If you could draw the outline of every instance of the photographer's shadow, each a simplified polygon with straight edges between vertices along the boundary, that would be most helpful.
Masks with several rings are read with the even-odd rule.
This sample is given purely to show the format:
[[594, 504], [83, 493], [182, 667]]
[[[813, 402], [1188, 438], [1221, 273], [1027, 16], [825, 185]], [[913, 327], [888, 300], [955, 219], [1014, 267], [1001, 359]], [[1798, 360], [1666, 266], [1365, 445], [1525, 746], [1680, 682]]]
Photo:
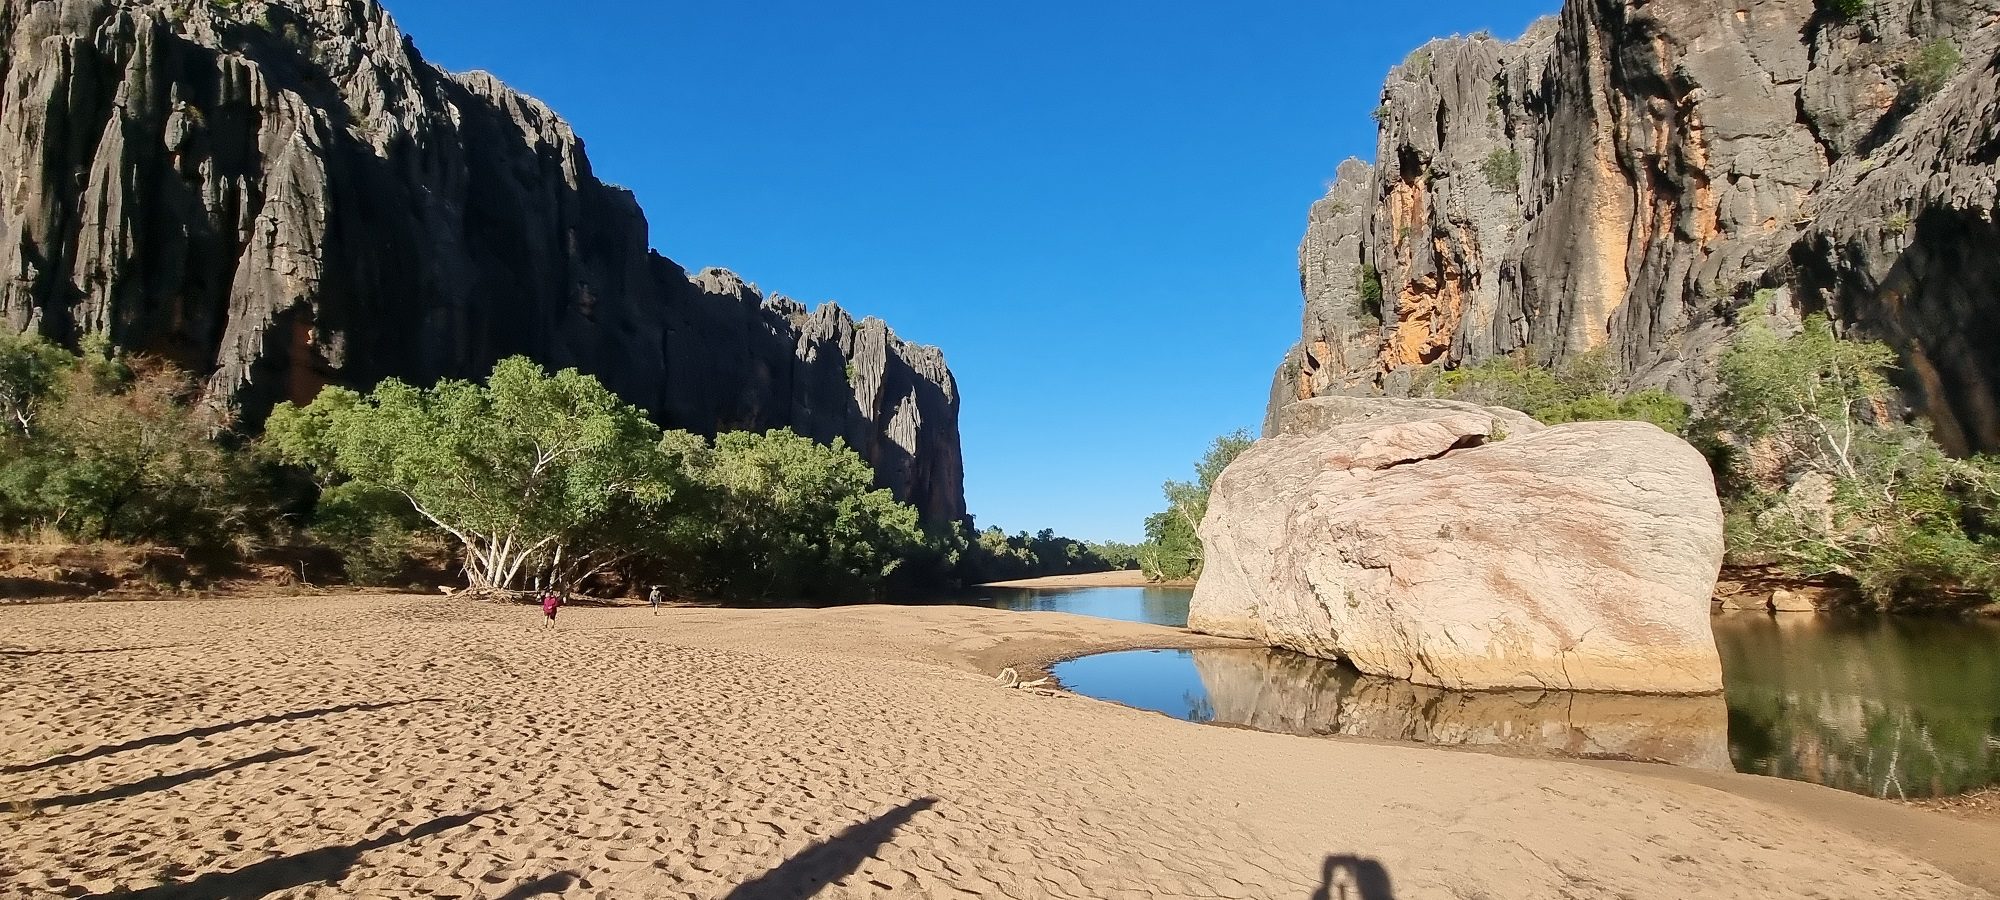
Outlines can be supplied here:
[[1395, 900], [1390, 877], [1385, 867], [1375, 859], [1351, 855], [1329, 855], [1324, 862], [1321, 887], [1312, 895], [1312, 900]]

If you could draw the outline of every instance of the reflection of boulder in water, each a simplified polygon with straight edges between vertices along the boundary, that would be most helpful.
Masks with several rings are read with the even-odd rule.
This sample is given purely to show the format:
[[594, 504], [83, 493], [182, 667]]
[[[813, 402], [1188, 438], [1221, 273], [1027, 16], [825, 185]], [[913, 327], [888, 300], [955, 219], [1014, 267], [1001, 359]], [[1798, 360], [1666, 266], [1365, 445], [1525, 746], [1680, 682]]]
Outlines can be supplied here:
[[1208, 694], [1216, 722], [1285, 733], [1337, 735], [1449, 745], [1487, 746], [1579, 757], [1631, 759], [1729, 771], [1727, 707], [1720, 696], [1664, 696], [1522, 691], [1479, 693], [1445, 691], [1396, 680], [1369, 676], [1324, 660], [1277, 650], [1196, 650], [1192, 659]]

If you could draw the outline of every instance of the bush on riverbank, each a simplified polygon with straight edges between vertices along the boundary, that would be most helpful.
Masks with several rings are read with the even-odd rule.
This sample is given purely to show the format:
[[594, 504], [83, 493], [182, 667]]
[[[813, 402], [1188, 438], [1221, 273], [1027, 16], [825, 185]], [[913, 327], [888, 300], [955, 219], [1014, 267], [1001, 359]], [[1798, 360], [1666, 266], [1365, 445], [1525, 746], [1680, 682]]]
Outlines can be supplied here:
[[877, 599], [892, 589], [932, 589], [1013, 565], [1006, 575], [1062, 574], [1116, 567], [1087, 545], [1049, 534], [974, 538], [955, 524], [925, 530], [913, 508], [874, 486], [874, 471], [846, 445], [823, 446], [787, 431], [724, 434], [714, 440], [660, 429], [589, 377], [570, 371], [550, 374], [526, 359], [504, 360], [484, 384], [449, 381], [424, 389], [389, 380], [367, 395], [333, 387], [305, 407], [282, 405], [272, 413], [262, 442], [250, 441], [201, 401], [195, 380], [162, 361], [120, 355], [98, 338], [74, 354], [34, 337], [0, 336], [0, 537], [49, 544], [144, 544], [215, 563], [219, 579], [259, 568], [258, 548], [282, 544], [323, 579], [325, 550], [335, 553], [352, 583], [404, 588], [460, 569], [471, 586], [491, 588], [664, 585], [682, 596], [750, 602]]
[[1797, 576], [1850, 578], [1873, 605], [1886, 610], [1964, 610], [2000, 599], [2000, 461], [1992, 457], [1951, 458], [1922, 426], [1904, 421], [1886, 373], [1896, 358], [1886, 345], [1842, 339], [1824, 316], [1809, 316], [1793, 334], [1779, 334], [1760, 305], [1739, 332], [1720, 369], [1724, 389], [1708, 416], [1693, 427], [1691, 437], [1710, 452], [1727, 507], [1731, 560], [1774, 563]]

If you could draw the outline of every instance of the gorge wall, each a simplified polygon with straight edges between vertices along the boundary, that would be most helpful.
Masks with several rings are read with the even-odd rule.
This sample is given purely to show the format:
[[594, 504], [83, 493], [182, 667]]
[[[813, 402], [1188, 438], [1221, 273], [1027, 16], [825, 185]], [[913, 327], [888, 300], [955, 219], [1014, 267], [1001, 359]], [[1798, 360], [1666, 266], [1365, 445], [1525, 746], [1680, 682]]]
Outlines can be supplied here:
[[1424, 372], [1518, 352], [1549, 366], [1601, 351], [1632, 388], [1663, 387], [1699, 404], [1714, 393], [1714, 367], [1738, 321], [1762, 291], [1784, 316], [1823, 311], [1851, 335], [1890, 342], [1905, 361], [1897, 377], [1912, 407], [1933, 421], [1939, 441], [1955, 451], [2000, 450], [2000, 249], [2000, 58], [2000, 0], [1868, 0], [1861, 12], [1843, 17], [1828, 0], [1573, 0], [1513, 43], [1482, 36], [1433, 41], [1392, 70], [1382, 95], [1377, 162], [1348, 161], [1312, 212], [1299, 255], [1305, 306], [1303, 335], [1275, 376], [1270, 415], [1299, 399], [1341, 393], [1408, 394]]
[[595, 179], [581, 141], [551, 109], [482, 73], [449, 74], [427, 63], [375, 0], [0, 0], [0, 322], [68, 343], [101, 331], [124, 349], [163, 357], [205, 377], [209, 401], [254, 425], [277, 401], [308, 401], [327, 383], [366, 387], [389, 375], [416, 382], [483, 376], [499, 358], [522, 353], [550, 367], [578, 367], [667, 425], [702, 432], [787, 426], [824, 443], [843, 437], [877, 468], [880, 482], [936, 523], [964, 518], [957, 387], [940, 351], [902, 341], [878, 319], [856, 320], [832, 303], [812, 311], [717, 269], [693, 275], [649, 249], [648, 224], [630, 192]]

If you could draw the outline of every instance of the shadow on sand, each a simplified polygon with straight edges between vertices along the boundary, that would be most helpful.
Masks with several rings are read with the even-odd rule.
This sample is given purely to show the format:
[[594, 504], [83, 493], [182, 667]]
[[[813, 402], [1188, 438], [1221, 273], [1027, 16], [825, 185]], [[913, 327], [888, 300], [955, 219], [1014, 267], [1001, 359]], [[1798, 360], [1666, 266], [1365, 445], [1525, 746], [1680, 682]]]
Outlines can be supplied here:
[[251, 719], [196, 728], [170, 734], [150, 736], [54, 757], [35, 763], [0, 767], [0, 774], [14, 774], [81, 762], [132, 750], [175, 743], [188, 739], [206, 737], [234, 729], [263, 724], [272, 724], [295, 721], [348, 712], [371, 711], [421, 703], [444, 702], [439, 698], [364, 704], [353, 704], [269, 715]]
[[1310, 900], [1395, 900], [1388, 870], [1376, 859], [1351, 855], [1329, 855], [1324, 861], [1321, 885]]
[[758, 878], [740, 885], [726, 896], [725, 900], [765, 900], [813, 896], [826, 885], [852, 874], [868, 859], [893, 839], [897, 829], [938, 802], [935, 798], [922, 798], [904, 804], [874, 819], [854, 825], [831, 837], [807, 848]]
[[189, 643], [151, 646], [80, 649], [0, 649], [0, 658], [13, 658], [52, 655], [80, 655], [137, 652], [155, 650], [172, 649], [189, 646]]
[[495, 900], [527, 900], [531, 898], [559, 894], [578, 882], [578, 877], [570, 872], [560, 872], [517, 885], [511, 890]]
[[26, 803], [38, 809], [79, 806], [100, 801], [124, 798], [169, 789], [201, 779], [246, 767], [310, 754], [319, 748], [313, 747], [286, 751], [275, 750], [221, 764], [168, 775], [162, 775], [95, 791], [44, 798], [31, 798], [14, 804]]
[[437, 818], [404, 831], [390, 831], [381, 836], [351, 844], [332, 846], [260, 862], [237, 870], [201, 875], [188, 882], [86, 897], [82, 900], [254, 900], [275, 892], [309, 884], [337, 882], [343, 878], [365, 852], [459, 828], [487, 815], [505, 811], [504, 807]]

